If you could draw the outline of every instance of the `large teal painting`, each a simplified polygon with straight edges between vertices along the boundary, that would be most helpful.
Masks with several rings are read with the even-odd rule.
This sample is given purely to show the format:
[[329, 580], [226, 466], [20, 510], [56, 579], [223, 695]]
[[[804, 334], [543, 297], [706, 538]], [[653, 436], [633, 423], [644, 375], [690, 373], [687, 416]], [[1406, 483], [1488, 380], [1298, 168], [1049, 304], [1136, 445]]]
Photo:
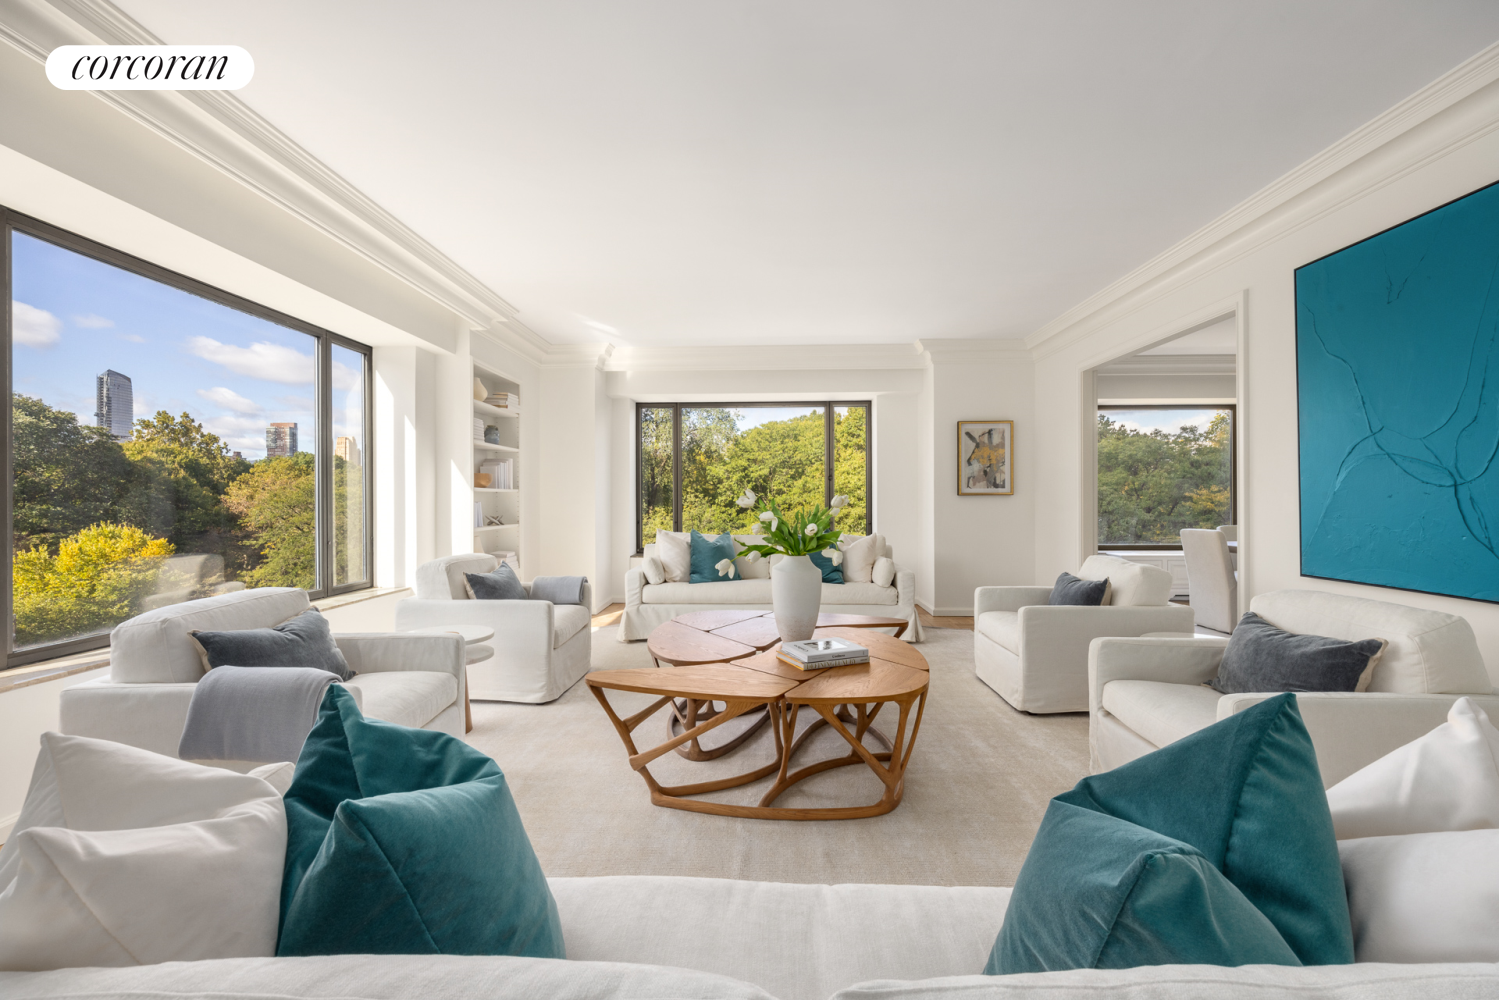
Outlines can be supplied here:
[[1300, 468], [1301, 562], [1303, 575], [1499, 602], [1499, 436], [1499, 285], [1499, 185], [1492, 185], [1297, 269], [1295, 274]]

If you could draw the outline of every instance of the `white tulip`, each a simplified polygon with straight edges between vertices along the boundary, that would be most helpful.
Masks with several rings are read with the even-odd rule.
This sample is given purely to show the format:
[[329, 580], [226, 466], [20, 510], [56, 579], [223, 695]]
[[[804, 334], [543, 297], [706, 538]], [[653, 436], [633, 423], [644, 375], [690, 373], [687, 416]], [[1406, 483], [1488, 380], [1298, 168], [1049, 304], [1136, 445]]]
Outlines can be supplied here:
[[775, 516], [771, 516], [769, 524], [770, 524], [770, 529], [773, 533], [778, 528], [779, 520]]
[[718, 575], [727, 577], [731, 579], [734, 577], [736, 570], [733, 559], [724, 558], [715, 564], [715, 568], [718, 572]]
[[827, 557], [835, 567], [842, 564], [844, 557], [843, 552], [834, 546], [830, 546], [821, 553], [823, 556]]
[[818, 525], [815, 523], [811, 523], [806, 526], [803, 533], [808, 536], [815, 536], [818, 532]]
[[758, 499], [755, 493], [751, 490], [746, 488], [743, 495], [737, 501], [738, 505], [742, 508], [748, 509], [754, 506]]
[[743, 557], [746, 561], [748, 563], [752, 564], [760, 560], [762, 557], [761, 553], [757, 551], [752, 551]]
[[763, 522], [768, 522], [774, 519], [774, 514], [770, 511], [764, 511], [759, 516], [759, 520]]
[[830, 504], [830, 508], [837, 509], [842, 508], [850, 502], [850, 498], [846, 495], [836, 495], [832, 500]]

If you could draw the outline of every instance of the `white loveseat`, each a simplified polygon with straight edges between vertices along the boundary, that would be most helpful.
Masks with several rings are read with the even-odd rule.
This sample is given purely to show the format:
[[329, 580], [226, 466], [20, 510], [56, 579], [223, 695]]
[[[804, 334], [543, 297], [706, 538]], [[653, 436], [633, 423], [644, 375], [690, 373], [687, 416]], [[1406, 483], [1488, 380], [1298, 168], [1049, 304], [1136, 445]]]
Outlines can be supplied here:
[[[1297, 693], [1299, 708], [1315, 747], [1324, 785], [1328, 787], [1444, 722], [1453, 702], [1464, 694], [1493, 717], [1499, 717], [1499, 703], [1469, 623], [1460, 616], [1321, 591], [1283, 590], [1257, 595], [1250, 609], [1283, 630], [1353, 641], [1380, 637], [1389, 643], [1376, 666], [1367, 692]], [[1094, 639], [1089, 654], [1090, 742], [1093, 771], [1114, 768], [1273, 696], [1270, 692], [1221, 695], [1206, 683], [1215, 677], [1229, 638], [1177, 636]]]
[[1474, 1000], [1499, 996], [1499, 964], [1353, 965], [1300, 968], [1165, 966], [988, 977], [979, 974], [1006, 913], [1010, 888], [899, 885], [808, 885], [660, 876], [549, 879], [560, 913], [568, 960], [454, 956], [349, 955], [306, 958], [244, 958], [111, 969], [83, 968], [31, 973], [0, 973], [0, 995], [18, 1000], [129, 996], [132, 1000], [180, 1000], [184, 997], [332, 1000], [507, 1000], [641, 1000], [666, 997], [700, 1000], [1014, 1000], [1113, 1000], [1120, 997], [1166, 1000], [1257, 1000], [1293, 996], [1301, 1000], [1351, 1000], [1356, 997]]
[[[697, 611], [729, 608], [771, 610], [771, 581], [768, 577], [699, 583], [679, 582], [648, 583], [642, 566], [631, 567], [625, 574], [626, 599], [618, 636], [621, 641], [646, 639], [655, 627], [679, 615]], [[909, 623], [901, 638], [912, 642], [921, 641], [922, 631], [915, 603], [915, 574], [896, 565], [891, 586], [868, 583], [822, 584], [821, 611], [902, 618]], [[882, 535], [876, 535], [876, 557], [893, 558], [892, 549]], [[735, 535], [740, 543], [764, 542], [760, 536]], [[656, 556], [656, 545], [646, 543], [642, 560]], [[757, 564], [768, 572], [767, 564], [778, 557]]]
[[[193, 693], [205, 671], [196, 645], [188, 636], [189, 630], [235, 630], [271, 627], [304, 612], [310, 605], [306, 592], [298, 588], [256, 588], [180, 603], [142, 614], [117, 625], [111, 635], [110, 676], [65, 689], [60, 696], [60, 729], [64, 733], [114, 741], [176, 757]], [[355, 676], [345, 683], [365, 715], [406, 726], [437, 730], [461, 737], [464, 731], [464, 659], [462, 639], [456, 635], [404, 635], [392, 633], [353, 633], [333, 636]], [[243, 770], [267, 761], [210, 762]]]
[[459, 625], [480, 625], [495, 630], [489, 644], [495, 655], [477, 660], [471, 647], [468, 680], [471, 699], [543, 704], [558, 698], [590, 670], [592, 586], [584, 582], [581, 605], [557, 605], [541, 600], [471, 600], [464, 586], [464, 573], [490, 573], [499, 566], [495, 557], [484, 552], [443, 557], [417, 567], [415, 597], [396, 602], [396, 627], [401, 631]]
[[1076, 575], [1085, 580], [1110, 580], [1109, 604], [1102, 606], [1049, 606], [1051, 586], [993, 586], [976, 588], [974, 602], [974, 654], [976, 675], [1015, 708], [1033, 714], [1088, 711], [1088, 650], [1090, 641], [1099, 636], [1137, 636], [1154, 631], [1192, 630], [1194, 617], [1191, 607], [1169, 604], [1173, 580], [1167, 571], [1101, 554], [1087, 559]]

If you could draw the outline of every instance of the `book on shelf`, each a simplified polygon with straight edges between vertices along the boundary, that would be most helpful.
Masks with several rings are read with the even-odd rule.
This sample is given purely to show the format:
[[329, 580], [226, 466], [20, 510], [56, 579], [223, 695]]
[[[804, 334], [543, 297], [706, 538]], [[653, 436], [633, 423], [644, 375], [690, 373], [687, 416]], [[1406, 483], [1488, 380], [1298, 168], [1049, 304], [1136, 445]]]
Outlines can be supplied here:
[[491, 477], [490, 488], [504, 490], [514, 490], [514, 459], [489, 459], [480, 464], [478, 471], [487, 474]]
[[484, 436], [484, 429], [485, 425], [483, 419], [476, 416], [473, 420], [473, 436], [476, 441], [482, 441]]
[[517, 409], [519, 401], [517, 395], [508, 393], [493, 392], [486, 398], [485, 402], [490, 405], [503, 409]]
[[484, 526], [484, 515], [482, 502], [475, 502], [474, 507], [474, 526], [476, 529]]
[[782, 643], [777, 658], [799, 669], [810, 670], [865, 663], [869, 661], [869, 648], [842, 638], [826, 638]]

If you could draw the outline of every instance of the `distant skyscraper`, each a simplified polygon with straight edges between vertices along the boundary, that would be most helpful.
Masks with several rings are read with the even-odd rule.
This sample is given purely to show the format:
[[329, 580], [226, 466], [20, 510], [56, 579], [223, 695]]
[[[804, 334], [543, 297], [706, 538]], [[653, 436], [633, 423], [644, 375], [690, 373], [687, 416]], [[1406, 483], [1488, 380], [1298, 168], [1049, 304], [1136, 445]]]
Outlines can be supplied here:
[[298, 449], [297, 429], [298, 425], [293, 421], [283, 423], [271, 423], [266, 429], [266, 457], [288, 457], [297, 453]]
[[361, 461], [359, 447], [356, 439], [349, 436], [340, 436], [335, 439], [335, 447], [334, 452], [336, 457], [344, 459], [348, 464], [359, 465]]
[[112, 370], [107, 370], [96, 377], [96, 426], [105, 429], [115, 440], [126, 440], [131, 437], [133, 424], [133, 394], [131, 378]]

